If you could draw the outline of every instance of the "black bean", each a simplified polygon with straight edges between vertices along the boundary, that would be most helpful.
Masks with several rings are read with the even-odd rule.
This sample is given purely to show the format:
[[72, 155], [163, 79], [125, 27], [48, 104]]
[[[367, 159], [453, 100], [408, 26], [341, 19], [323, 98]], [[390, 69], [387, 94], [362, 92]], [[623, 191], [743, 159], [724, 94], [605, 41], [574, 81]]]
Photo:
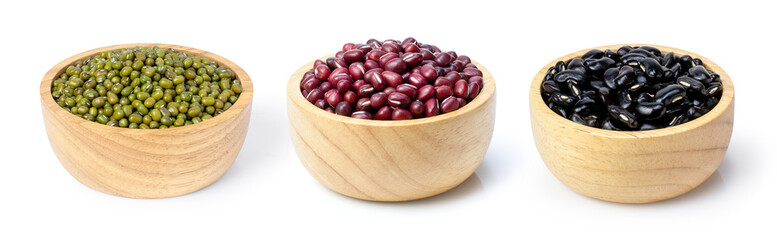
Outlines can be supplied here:
[[569, 70], [577, 70], [585, 74], [587, 69], [585, 65], [585, 63], [583, 59], [579, 58], [573, 58], [575, 59], [571, 59], [567, 64], [566, 69]]
[[678, 78], [677, 79], [676, 83], [680, 85], [684, 88], [685, 88], [687, 93], [690, 94], [706, 94], [706, 90], [705, 89], [704, 84], [697, 80], [687, 76], [682, 76]]
[[656, 78], [663, 77], [664, 73], [662, 67], [658, 61], [652, 58], [645, 58], [640, 61], [640, 67], [645, 73], [649, 78]]
[[599, 109], [598, 109], [597, 105], [593, 99], [588, 98], [584, 98], [576, 102], [573, 109], [576, 114], [587, 117], [592, 115], [596, 115], [600, 114], [601, 110]]
[[636, 80], [636, 73], [632, 67], [628, 66], [623, 66], [620, 70], [618, 74], [615, 79], [615, 85], [618, 86], [625, 86], [630, 84]]
[[619, 57], [616, 52], [611, 51], [613, 50], [608, 49], [604, 51], [604, 57], [610, 58], [616, 61], [616, 63], [619, 59]]
[[637, 96], [636, 101], [638, 103], [649, 102], [653, 102], [653, 97], [650, 93], [644, 92], [642, 93], [641, 93]]
[[631, 107], [633, 100], [630, 94], [626, 91], [619, 91], [621, 92], [617, 92], [618, 106], [619, 106], [625, 109]]
[[669, 67], [675, 63], [674, 54], [674, 52], [670, 52], [663, 55], [660, 65], [668, 68]]
[[665, 104], [663, 105], [668, 105], [676, 102], [682, 100], [686, 96], [686, 92], [682, 85], [678, 84], [671, 84], [657, 91], [654, 98], [655, 102], [659, 102]]
[[618, 126], [617, 125], [616, 123], [612, 121], [612, 119], [608, 117], [609, 118], [604, 119], [601, 125], [602, 128], [608, 130], [616, 130], [620, 131], [621, 130], [626, 130], [622, 127]]
[[641, 46], [637, 49], [644, 50], [645, 50], [656, 56], [658, 56], [662, 55], [660, 50], [654, 47], [648, 46]]
[[596, 127], [598, 126], [598, 122], [596, 121], [599, 119], [594, 116], [595, 117], [588, 117], [588, 118], [578, 115], [580, 114], [574, 113], [570, 118], [572, 121], [580, 124], [592, 127]]
[[593, 49], [591, 50], [590, 50], [584, 54], [583, 54], [581, 58], [584, 59], [598, 59], [603, 57], [604, 56], [604, 52], [598, 49]]
[[678, 56], [673, 52], [661, 53], [657, 48], [649, 46], [622, 46], [617, 51], [592, 49], [579, 58], [573, 58], [558, 62], [547, 70], [540, 91], [542, 98], [554, 112], [574, 122], [588, 126], [612, 130], [650, 130], [673, 126], [695, 119], [710, 111], [718, 103], [723, 91], [719, 75], [704, 67], [702, 60], [694, 58], [688, 55]]
[[644, 130], [652, 130], [660, 128], [658, 126], [647, 123], [644, 123], [639, 126], [639, 130], [643, 131]]
[[682, 55], [684, 56], [680, 56], [677, 60], [679, 64], [680, 63], [682, 67], [683, 71], [688, 71], [693, 65], [693, 59], [691, 56], [687, 55]]
[[574, 81], [568, 81], [567, 84], [567, 88], [571, 94], [573, 96], [577, 98], [578, 99], [580, 99], [583, 94], [583, 93], [578, 86], [578, 84]]
[[705, 95], [709, 97], [719, 97], [721, 92], [722, 85], [721, 84], [717, 82], [713, 82], [708, 85], [706, 89]]
[[584, 81], [585, 77], [585, 73], [581, 71], [577, 70], [568, 69], [555, 74], [554, 79], [555, 81], [560, 83], [564, 83], [571, 79], [572, 80], [578, 83], [582, 83]]
[[606, 70], [603, 76], [604, 83], [610, 88], [612, 89], [616, 89], [618, 87], [615, 80], [619, 73], [619, 69], [614, 67]]
[[574, 96], [568, 95], [558, 92], [551, 94], [551, 101], [560, 106], [569, 107], [569, 106], [573, 106], [574, 104], [577, 100]]
[[606, 105], [611, 105], [612, 103], [612, 101], [610, 95], [610, 89], [605, 87], [603, 87], [598, 89], [597, 93], [600, 103], [604, 103]]
[[642, 54], [636, 53], [628, 53], [628, 54], [621, 56], [621, 63], [625, 65], [629, 65], [634, 66], [639, 65], [639, 63], [642, 59], [646, 58], [646, 56]]
[[621, 46], [617, 51], [617, 55], [622, 58], [622, 57], [630, 52], [633, 48], [630, 46]]
[[705, 68], [702, 66], [696, 66], [692, 67], [688, 70], [689, 76], [706, 84], [710, 83], [712, 79], [712, 78]]
[[655, 102], [645, 102], [636, 104], [635, 111], [636, 115], [647, 120], [654, 120], [663, 117], [665, 112], [665, 108], [664, 104]]
[[605, 85], [604, 81], [595, 80], [593, 81], [589, 81], [589, 83], [588, 84], [591, 89], [599, 89], [605, 87]]
[[600, 57], [602, 58], [594, 59], [590, 59], [586, 60], [587, 70], [596, 73], [601, 72], [615, 65], [616, 62], [612, 59], [607, 57]]
[[554, 81], [544, 81], [542, 85], [542, 88], [543, 92], [548, 93], [552, 93], [561, 91], [561, 89], [558, 83]]
[[617, 106], [610, 105], [609, 107], [608, 105], [608, 111], [611, 118], [611, 121], [616, 121], [630, 128], [635, 128], [639, 125], [638, 124], [636, 117], [625, 109], [621, 107]]

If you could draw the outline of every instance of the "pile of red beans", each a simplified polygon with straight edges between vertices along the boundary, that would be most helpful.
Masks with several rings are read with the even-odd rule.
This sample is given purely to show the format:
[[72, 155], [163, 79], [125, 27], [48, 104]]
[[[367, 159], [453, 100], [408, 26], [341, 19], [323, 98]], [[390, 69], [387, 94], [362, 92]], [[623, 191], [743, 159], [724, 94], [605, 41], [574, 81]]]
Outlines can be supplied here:
[[305, 73], [300, 84], [301, 93], [309, 102], [326, 111], [340, 115], [363, 119], [388, 120], [404, 120], [434, 116], [454, 111], [462, 107], [475, 98], [483, 87], [483, 74], [471, 61], [469, 57], [463, 55], [459, 56], [453, 51], [444, 52], [434, 45], [420, 43], [411, 37], [402, 41], [394, 40], [379, 41], [371, 38], [364, 44], [347, 43], [332, 57], [314, 62], [312, 70]]

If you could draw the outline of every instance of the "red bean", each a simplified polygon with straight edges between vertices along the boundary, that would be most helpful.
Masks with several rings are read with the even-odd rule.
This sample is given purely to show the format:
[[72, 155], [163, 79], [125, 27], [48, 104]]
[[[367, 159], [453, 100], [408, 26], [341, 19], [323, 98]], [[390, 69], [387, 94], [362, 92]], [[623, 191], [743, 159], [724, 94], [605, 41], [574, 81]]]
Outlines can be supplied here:
[[438, 75], [438, 74], [434, 67], [430, 65], [425, 65], [421, 67], [421, 75], [426, 79], [436, 79]]
[[323, 65], [319, 65], [315, 67], [314, 71], [315, 77], [320, 80], [323, 80], [328, 78], [331, 72], [330, 71], [329, 67]]
[[467, 67], [462, 70], [462, 72], [469, 78], [470, 78], [474, 76], [478, 76], [482, 77], [482, 72], [476, 68], [468, 67]]
[[458, 72], [453, 71], [448, 73], [444, 76], [448, 79], [453, 82], [455, 82], [462, 79]]
[[468, 96], [469, 91], [469, 87], [466, 81], [464, 80], [460, 80], [456, 82], [453, 89], [454, 89], [454, 96], [461, 98], [467, 98]]
[[418, 100], [412, 101], [409, 107], [409, 110], [415, 119], [416, 118], [420, 118], [424, 116], [426, 112], [426, 108], [424, 103]]
[[411, 99], [415, 99], [416, 97], [417, 91], [417, 87], [409, 84], [404, 83], [406, 84], [401, 84], [396, 87], [396, 91], [400, 93], [402, 93], [406, 95]]
[[363, 78], [366, 71], [364, 64], [361, 62], [353, 62], [349, 67], [349, 72], [352, 77], [356, 80], [364, 79]]
[[343, 58], [347, 63], [360, 62], [364, 60], [364, 54], [361, 50], [355, 49], [350, 49], [352, 50], [347, 50], [344, 55]]
[[435, 87], [436, 95], [435, 95], [437, 99], [445, 99], [453, 95], [453, 89], [447, 86], [438, 86], [440, 87]]
[[377, 49], [370, 51], [367, 55], [367, 57], [368, 59], [376, 62], [379, 61], [380, 57], [381, 57], [387, 53], [388, 52], [383, 51], [379, 49]]
[[460, 105], [458, 100], [454, 97], [449, 97], [442, 101], [442, 103], [440, 105], [440, 111], [443, 113], [447, 113], [455, 110], [459, 108]]
[[324, 98], [324, 92], [320, 89], [314, 89], [308, 93], [306, 97], [306, 99], [310, 102], [315, 104], [316, 101]]
[[410, 84], [419, 88], [428, 84], [427, 80], [420, 74], [416, 73], [411, 73], [406, 81]]
[[430, 50], [426, 49], [421, 49], [420, 52], [424, 60], [434, 60], [435, 56], [434, 55]]
[[378, 62], [374, 60], [368, 60], [364, 62], [365, 69], [368, 70], [379, 68], [380, 68], [380, 66]]
[[450, 64], [451, 60], [451, 56], [445, 53], [440, 53], [436, 54], [434, 61], [438, 63], [441, 66], [447, 66]]
[[391, 107], [398, 108], [404, 108], [408, 106], [411, 101], [410, 97], [403, 93], [397, 92], [393, 92], [388, 95], [388, 102]]
[[357, 92], [358, 97], [362, 98], [371, 96], [375, 91], [375, 88], [370, 84], [366, 84], [361, 86], [360, 86]]
[[479, 93], [480, 88], [481, 88], [479, 84], [477, 82], [473, 82], [468, 85], [468, 93], [467, 95], [470, 100], [474, 99]]
[[398, 73], [390, 71], [383, 71], [381, 74], [387, 86], [396, 88], [397, 86], [403, 82], [402, 76], [398, 74]]
[[335, 85], [335, 89], [336, 89], [338, 93], [342, 95], [351, 90], [353, 81], [348, 80], [340, 80]]
[[331, 89], [325, 93], [325, 99], [329, 105], [334, 107], [338, 105], [342, 100], [342, 98], [340, 94], [338, 93], [336, 89]]
[[425, 116], [428, 117], [432, 117], [438, 115], [440, 112], [439, 104], [437, 99], [433, 98], [430, 98], [432, 99], [428, 99], [425, 103], [425, 107], [426, 109]]
[[470, 77], [468, 80], [469, 83], [477, 83], [482, 89], [483, 85], [483, 81], [482, 77], [478, 76], [472, 76], [474, 77]]
[[321, 109], [325, 109], [327, 106], [327, 102], [323, 99], [320, 99], [316, 100], [316, 101], [314, 105], [320, 108]]
[[358, 97], [356, 93], [352, 91], [347, 91], [343, 96], [343, 101], [345, 101], [352, 105], [356, 104], [357, 100]]
[[351, 114], [351, 117], [361, 119], [372, 119], [372, 114], [366, 111], [356, 111]]
[[370, 83], [375, 89], [377, 91], [382, 91], [385, 87], [386, 86], [382, 75], [377, 71], [372, 71], [368, 73], [367, 78], [367, 79]]
[[[406, 54], [402, 56], [402, 60], [406, 63], [407, 67], [411, 68], [417, 66], [423, 61], [423, 57], [420, 54], [416, 53], [406, 53]], [[410, 45], [413, 46], [415, 45]]]
[[381, 108], [376, 112], [375, 117], [376, 120], [387, 120], [391, 119], [392, 111], [391, 107], [387, 106], [385, 106]]
[[371, 38], [366, 44], [345, 43], [334, 57], [314, 61], [312, 70], [305, 72], [300, 83], [300, 90], [305, 98], [316, 106], [330, 112], [362, 119], [399, 120], [430, 117], [456, 110], [475, 98], [483, 87], [482, 73], [467, 56], [460, 56], [454, 51], [443, 52], [434, 45], [418, 43], [414, 38], [407, 38], [403, 41], [391, 40], [379, 41]]
[[413, 44], [409, 44], [404, 47], [404, 52], [411, 52], [415, 53], [420, 52], [420, 48], [417, 45]]
[[387, 71], [395, 72], [396, 73], [400, 73], [400, 74], [405, 72], [407, 66], [405, 62], [402, 59], [398, 58], [393, 58], [395, 59], [388, 60], [385, 65], [384, 69]]
[[396, 59], [394, 58], [399, 58], [399, 55], [396, 53], [387, 53], [380, 57], [380, 58], [378, 61], [381, 67], [385, 69], [385, 67], [389, 60]]
[[370, 98], [361, 98], [357, 100], [355, 106], [356, 111], [371, 111], [372, 109]]
[[348, 64], [345, 60], [341, 58], [338, 58], [333, 61], [335, 69], [336, 68], [348, 68], [349, 65]]
[[339, 115], [348, 116], [350, 116], [352, 112], [352, 108], [351, 105], [346, 102], [341, 102], [339, 103], [338, 103], [335, 109], [335, 113]]
[[319, 87], [320, 90], [324, 92], [326, 92], [333, 88], [333, 86], [330, 82], [326, 81], [328, 82], [322, 82]]
[[320, 86], [321, 82], [321, 81], [316, 78], [311, 78], [306, 81], [303, 82], [303, 89], [309, 92], [314, 89], [318, 88]]
[[347, 43], [343, 45], [342, 50], [342, 51], [346, 51], [347, 53], [347, 51], [355, 48], [355, 44], [353, 43]]
[[413, 118], [412, 113], [409, 111], [405, 109], [401, 108], [395, 108], [392, 113], [392, 120], [409, 120]]
[[453, 88], [454, 87], [453, 82], [445, 77], [437, 77], [434, 83], [435, 88], [436, 87], [443, 86], [447, 86], [451, 88]]
[[373, 109], [379, 109], [384, 106], [388, 105], [388, 95], [382, 92], [380, 92], [373, 94], [370, 98], [370, 102]]

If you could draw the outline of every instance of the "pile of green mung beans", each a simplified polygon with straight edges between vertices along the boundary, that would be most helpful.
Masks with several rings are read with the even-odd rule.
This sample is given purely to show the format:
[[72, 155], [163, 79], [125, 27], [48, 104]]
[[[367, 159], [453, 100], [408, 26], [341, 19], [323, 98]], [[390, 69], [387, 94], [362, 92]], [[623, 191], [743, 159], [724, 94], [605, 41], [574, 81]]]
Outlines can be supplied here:
[[52, 96], [59, 106], [72, 113], [87, 120], [107, 125], [127, 128], [158, 129], [184, 126], [204, 121], [216, 116], [230, 108], [237, 100], [243, 89], [234, 72], [210, 59], [198, 57], [188, 53], [157, 47], [135, 47], [103, 52], [69, 66], [52, 84]]

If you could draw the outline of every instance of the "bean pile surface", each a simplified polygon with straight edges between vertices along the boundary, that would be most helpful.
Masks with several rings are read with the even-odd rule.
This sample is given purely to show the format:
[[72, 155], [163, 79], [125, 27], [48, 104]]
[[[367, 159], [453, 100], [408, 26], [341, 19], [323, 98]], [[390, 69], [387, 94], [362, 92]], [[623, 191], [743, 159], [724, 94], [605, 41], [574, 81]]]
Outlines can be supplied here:
[[407, 38], [402, 41], [392, 40], [379, 41], [372, 38], [364, 44], [347, 43], [332, 57], [314, 62], [312, 70], [305, 73], [300, 83], [300, 91], [307, 100], [316, 106], [329, 112], [361, 119], [390, 120], [404, 120], [434, 116], [454, 111], [464, 106], [478, 95], [484, 84], [481, 71], [471, 62], [470, 58], [452, 51], [443, 52], [437, 46], [419, 43], [413, 38]]
[[547, 70], [540, 90], [544, 101], [552, 110], [563, 117], [584, 125], [611, 130], [650, 130], [679, 125], [699, 117], [708, 112], [719, 102], [723, 89], [720, 80], [720, 76], [705, 67], [701, 59], [687, 55], [677, 56], [673, 52], [663, 53], [658, 49], [650, 46], [622, 46], [617, 51], [592, 49], [580, 57], [558, 62]]
[[69, 66], [52, 84], [52, 96], [59, 106], [72, 113], [87, 120], [118, 127], [148, 129], [180, 127], [204, 121], [216, 116], [230, 108], [237, 100], [243, 89], [234, 72], [208, 59], [195, 56], [191, 54], [157, 47], [137, 47], [103, 52]]

